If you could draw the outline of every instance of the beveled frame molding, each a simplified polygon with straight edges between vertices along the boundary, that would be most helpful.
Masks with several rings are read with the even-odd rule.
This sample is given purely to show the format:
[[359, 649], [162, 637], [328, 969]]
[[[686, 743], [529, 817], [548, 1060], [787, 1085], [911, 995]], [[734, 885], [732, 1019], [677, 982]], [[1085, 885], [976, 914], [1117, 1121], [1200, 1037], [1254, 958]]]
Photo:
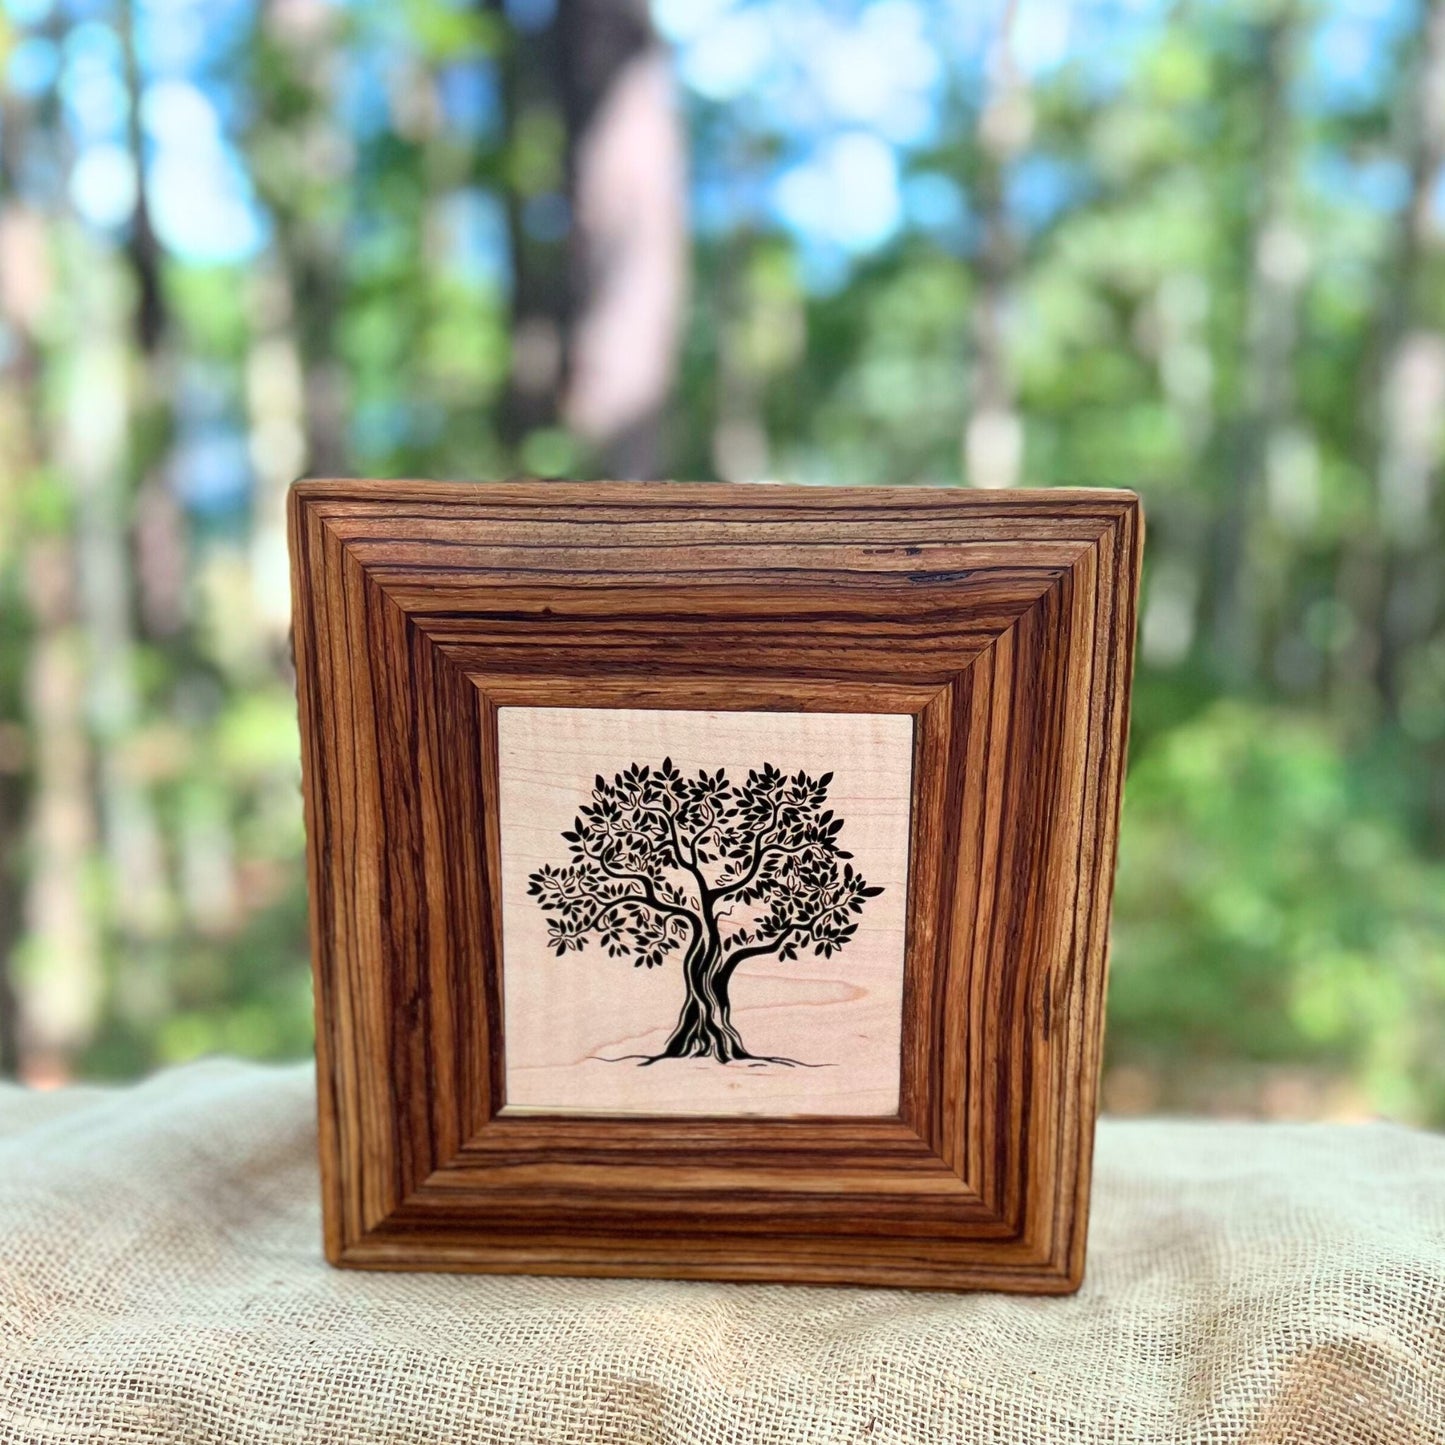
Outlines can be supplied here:
[[[290, 520], [312, 915], [325, 1236], [328, 1257], [339, 1265], [1071, 1291], [1081, 1281], [1105, 975], [1105, 942], [1123, 761], [1141, 527], [1137, 498], [1115, 491], [820, 490], [761, 486], [308, 482], [292, 490]], [[896, 712], [915, 716], [901, 1102], [897, 1119], [509, 1115], [503, 1095], [495, 715], [503, 704]]]

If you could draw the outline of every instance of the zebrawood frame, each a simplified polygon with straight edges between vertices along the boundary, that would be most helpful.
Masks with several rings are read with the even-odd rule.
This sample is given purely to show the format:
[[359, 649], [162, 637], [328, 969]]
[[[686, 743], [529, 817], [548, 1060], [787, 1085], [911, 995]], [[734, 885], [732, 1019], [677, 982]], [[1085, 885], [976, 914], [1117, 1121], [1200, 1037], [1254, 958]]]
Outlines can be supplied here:
[[[295, 641], [306, 803], [326, 1256], [343, 1266], [1071, 1291], [1082, 1279], [1115, 840], [1123, 767], [1141, 530], [1138, 499], [1124, 491], [819, 490], [766, 486], [302, 481], [290, 495]], [[896, 1119], [510, 1115], [504, 1103], [496, 710], [500, 704], [906, 712], [916, 717], [900, 1106]]]

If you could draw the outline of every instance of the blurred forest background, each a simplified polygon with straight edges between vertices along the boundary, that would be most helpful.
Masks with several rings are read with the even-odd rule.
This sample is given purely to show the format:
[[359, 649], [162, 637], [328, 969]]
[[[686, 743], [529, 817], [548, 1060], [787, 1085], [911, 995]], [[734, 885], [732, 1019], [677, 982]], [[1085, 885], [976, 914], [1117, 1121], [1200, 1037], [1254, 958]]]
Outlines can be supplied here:
[[1131, 485], [1143, 492], [1151, 530], [1115, 932], [1107, 1106], [1445, 1122], [1445, 184], [1445, 0], [659, 0], [650, 13], [624, 0], [3, 0], [0, 21], [0, 1066], [36, 1082], [122, 1076], [210, 1051], [295, 1058], [311, 1041], [296, 730], [288, 653], [283, 494], [298, 474], [766, 477], [816, 484]]

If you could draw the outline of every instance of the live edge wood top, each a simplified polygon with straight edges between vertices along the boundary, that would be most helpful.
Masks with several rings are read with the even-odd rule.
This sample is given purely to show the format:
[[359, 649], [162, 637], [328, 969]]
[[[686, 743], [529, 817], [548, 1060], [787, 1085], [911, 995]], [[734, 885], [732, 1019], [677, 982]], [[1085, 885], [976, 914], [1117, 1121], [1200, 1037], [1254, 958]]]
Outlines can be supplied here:
[[[759, 485], [302, 481], [290, 495], [295, 647], [303, 747], [326, 1255], [349, 1267], [650, 1276], [1068, 1292], [1082, 1280], [1112, 885], [1142, 528], [1131, 492], [799, 488]], [[913, 730], [897, 1113], [878, 1115], [597, 1114], [508, 1108], [503, 996], [504, 950], [498, 713], [505, 708], [561, 708], [645, 711], [910, 714]]]

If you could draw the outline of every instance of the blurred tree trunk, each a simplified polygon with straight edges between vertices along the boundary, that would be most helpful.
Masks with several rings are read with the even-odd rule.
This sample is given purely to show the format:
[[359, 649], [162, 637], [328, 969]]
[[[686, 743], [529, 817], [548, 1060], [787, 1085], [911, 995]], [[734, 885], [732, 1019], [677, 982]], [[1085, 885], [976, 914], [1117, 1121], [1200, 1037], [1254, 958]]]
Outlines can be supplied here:
[[[30, 626], [20, 634], [28, 651], [12, 678], [25, 714], [23, 728], [5, 727], [0, 765], [0, 887], [0, 982], [5, 1064], [35, 1083], [66, 1078], [73, 1055], [93, 1034], [102, 984], [100, 946], [86, 874], [95, 828], [75, 550], [62, 528], [35, 523], [46, 481], [52, 439], [46, 433], [38, 331], [55, 297], [49, 257], [54, 234], [48, 219], [25, 199], [20, 186], [21, 158], [27, 145], [40, 145], [29, 114], [10, 92], [0, 94], [0, 305], [9, 334], [0, 397], [0, 449], [10, 495], [5, 509], [6, 537]], [[12, 970], [22, 926], [28, 931], [30, 967], [22, 980]], [[54, 101], [38, 119], [48, 138], [55, 134]], [[63, 38], [58, 18], [50, 27], [56, 44]], [[47, 155], [60, 175], [65, 171], [59, 155]], [[30, 507], [19, 507], [22, 487]]]
[[30, 966], [23, 981], [15, 981], [20, 1076], [35, 1083], [61, 1082], [69, 1076], [72, 1058], [93, 1036], [103, 985], [100, 938], [92, 901], [88, 867], [97, 830], [91, 775], [93, 756], [85, 719], [86, 699], [84, 652], [78, 619], [74, 554], [66, 536], [54, 534], [31, 539], [25, 561], [26, 594], [33, 630], [24, 680], [32, 783], [26, 840], [30, 861], [24, 892]]
[[337, 358], [337, 335], [344, 298], [339, 217], [329, 198], [351, 153], [337, 118], [333, 68], [338, 50], [338, 16], [331, 5], [297, 5], [287, 0], [262, 0], [255, 14], [252, 54], [256, 105], [245, 143], [257, 189], [273, 221], [273, 243], [247, 280], [252, 325], [244, 372], [249, 459], [255, 476], [249, 574], [257, 665], [289, 671], [290, 596], [285, 511], [287, 491], [298, 476], [343, 476], [349, 471], [344, 376]]
[[263, 281], [264, 325], [301, 363], [303, 453], [296, 474], [339, 477], [347, 471], [346, 380], [337, 355], [337, 332], [345, 292], [340, 215], [326, 199], [351, 157], [351, 145], [339, 122], [334, 75], [339, 56], [342, 18], [334, 5], [263, 0], [255, 19], [256, 121], [247, 139], [256, 186], [273, 222], [275, 252], [280, 264]]
[[[77, 227], [70, 240], [71, 293], [88, 321], [74, 348], [75, 361], [66, 391], [61, 451], [75, 493], [81, 616], [87, 643], [88, 709], [97, 752], [96, 773], [108, 875], [109, 909], [126, 953], [125, 963], [164, 927], [167, 904], [164, 845], [153, 797], [129, 760], [128, 750], [144, 718], [136, 673], [136, 623], [140, 608], [131, 531], [139, 490], [134, 477], [165, 444], [148, 435], [164, 410], [163, 382], [148, 374], [165, 334], [166, 318], [160, 287], [159, 254], [144, 197], [144, 174], [138, 171], [137, 198], [125, 260], [130, 280], [129, 297], [123, 271]], [[139, 147], [139, 93], [132, 92], [128, 111], [132, 145]], [[129, 47], [129, 7], [122, 7], [122, 51]], [[139, 359], [132, 356], [133, 342], [142, 348]], [[134, 83], [133, 55], [126, 73]]]
[[161, 276], [161, 252], [153, 224], [149, 200], [141, 115], [143, 92], [136, 41], [134, 0], [122, 0], [117, 10], [127, 99], [126, 138], [136, 177], [135, 201], [125, 248], [135, 283], [134, 330], [138, 349], [149, 362], [160, 352], [169, 323]]
[[253, 326], [244, 373], [250, 458], [255, 475], [250, 566], [253, 608], [266, 636], [257, 640], [258, 650], [269, 652], [272, 665], [289, 655], [285, 645], [290, 623], [289, 567], [286, 532], [286, 499], [291, 483], [306, 472], [309, 449], [306, 422], [305, 366], [294, 324], [294, 295], [280, 258], [273, 256], [261, 264], [250, 281]]
[[754, 324], [749, 270], [755, 237], [751, 227], [741, 226], [725, 241], [719, 261], [719, 275], [713, 292], [716, 310], [717, 378], [716, 415], [712, 438], [712, 462], [717, 475], [727, 481], [757, 481], [766, 475], [769, 463], [769, 441], [763, 411], [763, 378], [747, 343]]
[[19, 993], [14, 980], [16, 956], [23, 933], [25, 874], [22, 856], [26, 834], [28, 779], [25, 769], [28, 759], [15, 741], [25, 742], [22, 728], [6, 720], [0, 744], [5, 750], [0, 757], [0, 1077], [10, 1078], [18, 1075], [21, 1059]]
[[[1343, 549], [1336, 588], [1355, 626], [1336, 668], [1337, 700], [1359, 722], [1372, 723], [1382, 707], [1398, 719], [1404, 707], [1408, 673], [1416, 650], [1427, 646], [1445, 614], [1445, 585], [1440, 574], [1437, 480], [1445, 431], [1445, 333], [1437, 296], [1445, 248], [1434, 211], [1445, 158], [1445, 0], [1435, 0], [1420, 10], [1418, 32], [1408, 50], [1416, 58], [1398, 124], [1410, 182], [1381, 281], [1378, 394], [1374, 414], [1376, 503], [1373, 524], [1358, 530]], [[1425, 750], [1432, 770], [1427, 808], [1437, 846], [1445, 844], [1445, 743], [1437, 741]]]
[[562, 423], [597, 452], [608, 475], [645, 478], [658, 475], [663, 465], [665, 409], [671, 389], [686, 281], [685, 148], [669, 62], [651, 27], [644, 0], [560, 0], [553, 20], [541, 32], [513, 35], [505, 66], [504, 92], [511, 156], [508, 216], [513, 262], [513, 370], [503, 429], [512, 446], [521, 445], [530, 433]]
[[173, 445], [173, 401], [177, 381], [170, 317], [162, 278], [162, 255], [152, 218], [142, 121], [143, 84], [136, 42], [134, 0], [122, 0], [117, 15], [127, 99], [126, 139], [136, 178], [135, 201], [125, 248], [134, 294], [131, 326], [134, 342], [129, 460], [133, 489], [138, 619], [145, 633], [160, 642], [176, 636], [184, 626], [187, 539], [183, 514], [170, 489], [166, 472]]
[[1410, 183], [1381, 280], [1378, 395], [1373, 429], [1376, 440], [1376, 525], [1360, 533], [1344, 551], [1339, 591], [1357, 620], [1356, 638], [1343, 654], [1342, 683], [1352, 694], [1372, 693], [1391, 703], [1398, 701], [1400, 652], [1429, 622], [1428, 577], [1421, 577], [1420, 552], [1434, 539], [1431, 524], [1445, 400], [1445, 342], [1428, 291], [1437, 278], [1431, 269], [1442, 248], [1432, 212], [1436, 185], [1445, 162], [1445, 5], [1438, 0], [1421, 10], [1419, 33], [1412, 50], [1418, 58], [1399, 123]]
[[1294, 406], [1293, 368], [1299, 294], [1309, 263], [1307, 244], [1294, 217], [1292, 82], [1301, 21], [1294, 0], [1282, 0], [1260, 32], [1257, 202], [1246, 240], [1249, 265], [1244, 314], [1245, 337], [1241, 390], [1227, 466], [1230, 481], [1216, 527], [1213, 546], [1214, 602], [1209, 641], [1216, 669], [1234, 687], [1256, 679], [1263, 664], [1268, 599], [1263, 595], [1269, 579], [1270, 530], [1266, 507], [1271, 466], [1283, 460]]
[[[530, 434], [557, 425], [561, 415], [565, 350], [570, 308], [566, 239], [571, 217], [562, 213], [567, 192], [565, 123], [561, 112], [560, 16], [544, 27], [523, 35], [510, 30], [502, 62], [502, 94], [505, 119], [507, 161], [504, 192], [511, 265], [511, 373], [501, 418], [503, 438], [515, 453]], [[492, 9], [505, 15], [503, 0], [487, 0]]]
[[1023, 456], [1023, 426], [1015, 404], [1007, 332], [1011, 288], [1018, 259], [1018, 244], [1008, 212], [1006, 188], [1009, 167], [1026, 145], [1032, 130], [1032, 105], [1013, 52], [1018, 0], [1006, 0], [987, 61], [985, 94], [980, 108], [977, 135], [979, 166], [976, 189], [982, 228], [972, 333], [974, 359], [971, 392], [962, 448], [964, 478], [970, 485], [988, 488], [1010, 487], [1019, 483]]
[[70, 290], [75, 302], [89, 319], [76, 344], [64, 402], [60, 457], [74, 492], [81, 619], [86, 639], [88, 710], [97, 753], [96, 766], [108, 876], [109, 911], [128, 947], [156, 934], [163, 926], [167, 906], [163, 844], [152, 798], [127, 753], [142, 720], [142, 703], [136, 676], [136, 584], [130, 540], [132, 504], [127, 452], [131, 422], [127, 316], [122, 273], [80, 233], [72, 236]]
[[43, 452], [38, 350], [34, 332], [49, 289], [44, 257], [44, 223], [40, 215], [18, 197], [18, 178], [23, 146], [29, 137], [29, 114], [10, 91], [0, 91], [0, 309], [9, 343], [0, 359], [0, 603], [7, 611], [25, 604], [29, 626], [8, 626], [0, 640], [0, 1075], [13, 1076], [21, 1068], [21, 999], [15, 976], [18, 950], [24, 931], [29, 824], [35, 754], [34, 700], [27, 696], [27, 664], [46, 643], [24, 560], [31, 544], [22, 489], [35, 486]]

